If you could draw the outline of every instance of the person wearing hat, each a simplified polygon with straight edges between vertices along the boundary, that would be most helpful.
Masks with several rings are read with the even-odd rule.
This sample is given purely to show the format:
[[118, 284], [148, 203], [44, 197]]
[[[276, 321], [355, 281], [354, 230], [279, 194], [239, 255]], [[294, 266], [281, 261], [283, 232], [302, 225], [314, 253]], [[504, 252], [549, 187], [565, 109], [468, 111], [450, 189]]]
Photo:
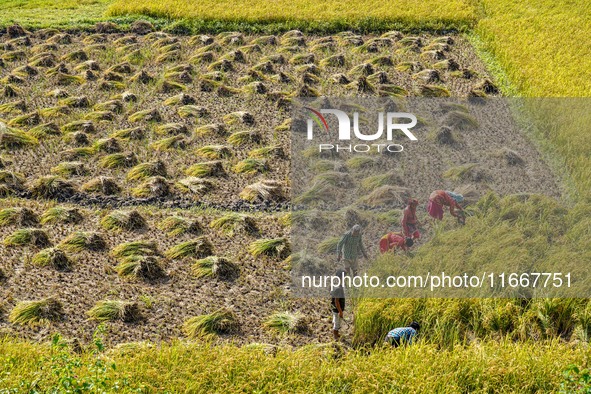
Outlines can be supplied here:
[[416, 213], [416, 209], [419, 203], [417, 199], [409, 199], [408, 203], [403, 212], [403, 216], [401, 222], [403, 233], [406, 238], [419, 239], [421, 235], [418, 229], [419, 224]]
[[385, 342], [395, 347], [402, 345], [411, 345], [413, 340], [419, 332], [420, 326], [418, 322], [413, 322], [407, 327], [402, 327], [396, 328], [388, 332], [386, 337]]
[[[464, 197], [460, 194], [449, 191], [439, 190], [435, 190], [430, 194], [427, 210], [430, 216], [438, 220], [442, 220], [444, 212], [444, 207], [449, 207], [450, 213], [454, 217], [458, 218], [462, 217], [463, 209], [459, 204], [464, 201]], [[459, 213], [455, 211], [459, 211]]]
[[343, 236], [337, 245], [337, 262], [340, 262], [343, 258], [346, 272], [350, 273], [354, 276], [357, 275], [358, 267], [357, 260], [360, 254], [367, 259], [367, 255], [362, 242], [361, 231], [361, 226], [357, 223], [346, 233]]

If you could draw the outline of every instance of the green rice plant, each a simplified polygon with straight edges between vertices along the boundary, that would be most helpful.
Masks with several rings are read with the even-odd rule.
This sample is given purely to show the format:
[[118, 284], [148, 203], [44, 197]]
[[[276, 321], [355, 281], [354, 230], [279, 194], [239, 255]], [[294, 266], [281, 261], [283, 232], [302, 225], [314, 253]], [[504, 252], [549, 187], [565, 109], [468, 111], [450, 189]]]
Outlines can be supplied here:
[[248, 156], [251, 158], [258, 159], [265, 158], [273, 156], [280, 157], [284, 157], [284, 152], [281, 146], [277, 145], [271, 145], [263, 147], [254, 149], [248, 152]]
[[210, 256], [213, 251], [213, 246], [210, 242], [206, 237], [201, 236], [193, 240], [187, 241], [176, 245], [171, 247], [165, 252], [165, 256], [170, 259], [180, 259], [188, 257], [200, 258], [204, 258]]
[[197, 177], [190, 176], [181, 179], [175, 184], [182, 192], [196, 194], [200, 195], [206, 193], [214, 186], [212, 182], [206, 179]]
[[240, 273], [239, 267], [228, 259], [216, 256], [210, 256], [205, 258], [196, 260], [192, 264], [191, 268], [193, 275], [199, 278], [213, 277], [224, 280], [228, 280], [236, 278]]
[[180, 135], [176, 135], [170, 137], [158, 140], [153, 142], [150, 146], [153, 150], [159, 151], [174, 150], [179, 149], [181, 150], [186, 148], [189, 142], [184, 136]]
[[42, 248], [50, 246], [51, 242], [45, 231], [40, 229], [30, 228], [26, 228], [24, 229], [19, 229], [15, 231], [4, 239], [3, 244], [8, 247], [17, 246], [24, 246], [29, 245]]
[[258, 201], [262, 201], [279, 200], [283, 198], [282, 184], [280, 182], [272, 180], [263, 180], [247, 186], [240, 192], [239, 196], [243, 199], [252, 203]]
[[26, 111], [26, 105], [24, 100], [19, 100], [11, 102], [8, 103], [0, 104], [0, 113], [5, 113], [22, 112]]
[[178, 123], [165, 123], [167, 124], [160, 125], [155, 128], [155, 132], [158, 134], [170, 135], [187, 134], [188, 132], [186, 125]]
[[216, 177], [225, 175], [225, 171], [222, 164], [222, 161], [217, 160], [213, 161], [198, 163], [193, 165], [189, 167], [185, 170], [185, 174], [189, 176], [198, 177]]
[[81, 190], [87, 193], [97, 193], [107, 195], [115, 195], [121, 193], [121, 188], [118, 184], [116, 179], [111, 177], [99, 176], [88, 181], [81, 186]]
[[88, 171], [82, 162], [63, 162], [49, 169], [52, 174], [60, 176], [66, 178], [74, 176], [83, 176], [88, 174]]
[[114, 268], [118, 275], [121, 277], [129, 279], [155, 280], [165, 277], [166, 274], [160, 263], [159, 258], [154, 256], [131, 256], [124, 259]]
[[340, 237], [329, 237], [319, 242], [316, 249], [319, 254], [336, 254], [337, 250], [337, 245], [340, 240]]
[[232, 153], [228, 146], [220, 145], [208, 145], [197, 149], [196, 153], [200, 156], [211, 160], [228, 158], [232, 156]]
[[238, 111], [227, 114], [223, 118], [224, 122], [229, 125], [237, 125], [242, 124], [249, 125], [253, 125], [255, 121], [254, 116], [250, 113], [246, 111]]
[[447, 88], [441, 86], [433, 85], [423, 85], [421, 86], [420, 86], [417, 93], [421, 96], [426, 97], [449, 97], [452, 95], [451, 94]]
[[268, 317], [263, 324], [264, 328], [275, 330], [281, 333], [299, 333], [307, 331], [307, 324], [304, 315], [300, 313], [294, 313], [287, 311], [282, 312], [277, 312]]
[[455, 181], [461, 181], [466, 180], [472, 178], [476, 174], [474, 173], [478, 168], [478, 163], [469, 163], [450, 168], [443, 173], [443, 177]]
[[233, 171], [240, 174], [250, 174], [263, 173], [269, 170], [265, 159], [260, 159], [248, 158], [243, 160], [238, 163], [233, 167]]
[[60, 129], [54, 122], [49, 122], [36, 126], [29, 130], [27, 134], [37, 139], [46, 138], [55, 135], [60, 135], [61, 133]]
[[226, 135], [226, 129], [224, 125], [212, 123], [213, 124], [207, 124], [196, 128], [193, 133], [195, 137], [203, 137], [214, 136], [212, 137], [218, 136], [222, 137]]
[[152, 198], [163, 197], [168, 196], [170, 192], [170, 188], [169, 184], [165, 178], [161, 176], [153, 176], [148, 178], [142, 183], [136, 187], [131, 190], [131, 195], [136, 198]]
[[0, 226], [9, 226], [14, 225], [27, 227], [31, 227], [39, 225], [39, 220], [35, 212], [28, 208], [22, 208], [14, 207], [12, 208], [7, 208], [0, 210]]
[[128, 117], [129, 122], [135, 123], [141, 121], [155, 122], [159, 122], [163, 119], [157, 109], [147, 109], [136, 112], [132, 114]]
[[70, 271], [72, 268], [72, 263], [64, 251], [56, 247], [43, 249], [32, 257], [32, 263], [37, 266], [42, 267], [50, 267], [62, 271]]
[[107, 246], [106, 242], [100, 234], [93, 232], [76, 231], [67, 236], [65, 239], [61, 241], [58, 247], [72, 253], [77, 253], [85, 250], [92, 251], [103, 251]]
[[102, 167], [111, 169], [118, 168], [124, 168], [131, 167], [137, 164], [138, 160], [136, 155], [132, 152], [125, 152], [121, 153], [115, 153], [102, 157], [99, 161], [99, 165]]
[[184, 105], [177, 108], [177, 113], [180, 117], [185, 118], [201, 118], [207, 116], [208, 112], [206, 108], [201, 106], [193, 105]]
[[33, 196], [38, 198], [53, 199], [61, 197], [68, 197], [75, 194], [76, 190], [73, 184], [57, 176], [43, 176], [32, 181], [29, 186], [29, 190]]
[[476, 119], [471, 115], [462, 111], [450, 111], [447, 115], [444, 121], [446, 125], [451, 127], [456, 128], [461, 131], [464, 131], [472, 129], [478, 128], [478, 123]]
[[261, 142], [261, 137], [259, 133], [255, 131], [240, 131], [231, 134], [227, 139], [227, 142], [233, 145], [239, 146], [248, 144], [252, 143], [257, 144]]
[[65, 224], [76, 224], [81, 222], [85, 218], [80, 212], [78, 208], [69, 208], [60, 206], [56, 206], [48, 209], [41, 215], [40, 222], [42, 224], [56, 224], [60, 223]]
[[244, 214], [234, 212], [223, 215], [219, 218], [215, 219], [210, 223], [210, 227], [215, 229], [219, 229], [226, 233], [230, 236], [233, 236], [236, 231], [242, 231], [248, 233], [256, 233], [258, 230], [255, 220], [251, 216]]
[[92, 319], [100, 322], [113, 321], [133, 322], [138, 320], [141, 316], [138, 304], [132, 302], [117, 300], [103, 300], [97, 302], [94, 307], [87, 312], [88, 316]]
[[7, 149], [19, 149], [34, 146], [39, 144], [38, 140], [33, 136], [28, 134], [23, 131], [17, 129], [5, 127], [0, 123], [0, 148]]
[[379, 187], [389, 185], [394, 185], [399, 184], [400, 180], [397, 175], [390, 173], [380, 174], [368, 177], [367, 177], [361, 181], [361, 188], [366, 191], [371, 191]]
[[176, 236], [184, 234], [199, 234], [203, 232], [203, 229], [200, 223], [196, 220], [191, 220], [177, 216], [170, 216], [162, 220], [158, 225], [159, 229], [166, 232], [170, 236]]
[[23, 301], [19, 302], [11, 311], [8, 319], [12, 324], [21, 325], [30, 325], [45, 324], [49, 322], [59, 320], [63, 314], [61, 302], [54, 298], [46, 298], [41, 300]]
[[364, 156], [357, 156], [347, 160], [346, 164], [348, 168], [355, 169], [359, 169], [371, 167], [375, 165], [376, 164], [376, 160], [370, 157]]
[[289, 242], [287, 238], [281, 237], [282, 238], [266, 239], [260, 239], [253, 242], [249, 245], [248, 250], [254, 257], [259, 257], [257, 256], [264, 255], [273, 257], [286, 258], [290, 253], [290, 246]]
[[136, 256], [159, 256], [160, 254], [158, 250], [155, 242], [151, 241], [138, 240], [140, 241], [135, 241], [123, 243], [118, 245], [113, 249], [111, 253], [115, 258], [124, 259]]
[[202, 315], [193, 317], [186, 320], [183, 325], [183, 331], [190, 339], [206, 338], [212, 335], [231, 333], [237, 330], [239, 325], [236, 315], [230, 310], [221, 308], [210, 314]]
[[100, 222], [101, 226], [107, 230], [123, 230], [132, 231], [141, 230], [147, 228], [147, 222], [139, 212], [135, 210], [129, 211], [116, 210], [111, 212], [102, 218]]
[[127, 180], [133, 181], [134, 180], [141, 180], [149, 177], [158, 176], [166, 177], [167, 173], [165, 164], [161, 161], [153, 161], [149, 162], [141, 163], [129, 170], [127, 174]]

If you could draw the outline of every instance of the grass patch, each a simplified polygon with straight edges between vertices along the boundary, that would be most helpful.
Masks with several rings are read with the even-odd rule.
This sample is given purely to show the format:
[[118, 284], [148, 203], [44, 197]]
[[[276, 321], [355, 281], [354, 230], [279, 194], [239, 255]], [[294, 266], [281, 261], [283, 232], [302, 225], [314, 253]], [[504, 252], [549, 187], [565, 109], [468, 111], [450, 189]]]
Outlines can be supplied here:
[[204, 338], [217, 334], [223, 334], [235, 332], [238, 329], [239, 325], [236, 315], [232, 311], [225, 309], [218, 309], [212, 313], [193, 317], [186, 320], [183, 326], [183, 331], [188, 337], [193, 339]]

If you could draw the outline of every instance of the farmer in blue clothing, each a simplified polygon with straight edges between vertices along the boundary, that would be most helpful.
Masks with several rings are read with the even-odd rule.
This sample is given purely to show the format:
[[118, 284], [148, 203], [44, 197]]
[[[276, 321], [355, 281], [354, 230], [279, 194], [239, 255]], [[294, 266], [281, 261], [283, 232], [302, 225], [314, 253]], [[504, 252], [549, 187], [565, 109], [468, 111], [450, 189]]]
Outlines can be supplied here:
[[420, 326], [417, 322], [413, 322], [407, 327], [402, 327], [396, 328], [387, 333], [386, 342], [394, 347], [398, 347], [402, 344], [412, 344], [413, 339], [417, 334]]

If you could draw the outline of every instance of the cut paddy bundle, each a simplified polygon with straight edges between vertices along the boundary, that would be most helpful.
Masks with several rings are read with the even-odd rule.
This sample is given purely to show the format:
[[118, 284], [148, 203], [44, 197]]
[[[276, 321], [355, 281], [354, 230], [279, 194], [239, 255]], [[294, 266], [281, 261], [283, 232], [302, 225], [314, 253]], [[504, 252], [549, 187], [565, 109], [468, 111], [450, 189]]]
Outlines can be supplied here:
[[264, 328], [275, 330], [281, 333], [299, 333], [307, 331], [307, 324], [303, 314], [285, 311], [283, 312], [277, 312], [268, 317], [263, 324]]
[[101, 251], [105, 249], [107, 245], [105, 241], [101, 235], [95, 232], [76, 231], [68, 236], [60, 242], [59, 247], [67, 251], [75, 253], [85, 251], [83, 250], [94, 251]]
[[111, 212], [102, 218], [100, 223], [102, 227], [108, 230], [123, 230], [132, 231], [141, 230], [147, 228], [147, 223], [143, 216], [136, 210], [128, 211], [117, 210]]
[[68, 133], [80, 131], [87, 133], [94, 134], [96, 131], [96, 129], [93, 122], [88, 120], [77, 120], [63, 125], [61, 129], [64, 133]]
[[219, 218], [215, 219], [210, 223], [210, 227], [215, 229], [219, 229], [231, 236], [233, 236], [236, 231], [245, 232], [249, 234], [255, 234], [258, 230], [255, 220], [251, 216], [244, 214], [234, 212], [223, 215]]
[[69, 259], [64, 251], [57, 247], [43, 249], [32, 257], [32, 263], [37, 266], [42, 267], [50, 267], [60, 271], [70, 271], [72, 268], [72, 263]]
[[23, 208], [15, 207], [13, 208], [7, 208], [0, 210], [0, 226], [14, 226], [33, 227], [39, 225], [39, 220], [35, 212], [28, 208]]
[[99, 82], [98, 88], [99, 90], [108, 91], [124, 90], [126, 87], [124, 83], [118, 81], [110, 80], [103, 80]]
[[207, 116], [208, 112], [206, 108], [201, 106], [191, 105], [184, 105], [177, 108], [177, 113], [180, 117], [185, 118], [201, 118]]
[[324, 202], [334, 201], [336, 189], [326, 180], [317, 180], [305, 191], [296, 196], [293, 200], [295, 204], [313, 204], [317, 203]]
[[161, 139], [153, 142], [150, 146], [153, 149], [157, 151], [162, 151], [180, 149], [180, 150], [184, 149], [189, 145], [190, 141], [182, 135], [175, 135], [170, 137]]
[[252, 203], [259, 201], [275, 201], [283, 199], [282, 183], [274, 180], [263, 180], [247, 186], [241, 191], [239, 196], [243, 199]]
[[191, 268], [193, 275], [199, 278], [212, 277], [224, 280], [230, 280], [240, 276], [240, 271], [238, 266], [226, 258], [215, 256], [210, 256], [205, 258], [196, 260], [193, 262]]
[[195, 104], [196, 102], [195, 98], [189, 95], [184, 93], [180, 93], [180, 94], [167, 98], [163, 103], [163, 105], [169, 106], [176, 105], [186, 105]]
[[190, 193], [194, 194], [199, 195], [203, 194], [209, 191], [214, 186], [212, 182], [206, 179], [198, 177], [189, 176], [181, 179], [176, 183], [177, 188], [181, 191], [186, 193]]
[[495, 152], [494, 156], [504, 159], [506, 164], [512, 166], [522, 165], [524, 162], [523, 158], [515, 151], [506, 147], [504, 147]]
[[185, 174], [189, 176], [198, 177], [216, 177], [223, 176], [226, 174], [221, 160], [215, 160], [215, 161], [211, 161], [199, 163], [193, 165], [189, 167], [185, 170]]
[[136, 83], [147, 84], [153, 81], [154, 77], [143, 70], [133, 75], [130, 79], [131, 82]]
[[205, 237], [201, 236], [193, 240], [187, 241], [173, 246], [166, 251], [165, 254], [166, 257], [172, 259], [180, 259], [188, 257], [200, 258], [204, 258], [210, 256], [213, 252], [213, 246], [209, 240]]
[[28, 131], [29, 135], [37, 139], [44, 138], [51, 136], [60, 135], [61, 133], [59, 126], [53, 122], [49, 122], [34, 127]]
[[16, 173], [10, 171], [0, 170], [0, 195], [7, 196], [23, 190], [24, 188], [24, 179], [23, 175]]
[[450, 180], [455, 181], [466, 181], [479, 182], [487, 178], [486, 174], [479, 165], [478, 163], [468, 163], [464, 164], [450, 168], [443, 173], [443, 177]]
[[103, 102], [98, 103], [93, 106], [94, 111], [106, 111], [116, 113], [122, 113], [123, 111], [124, 106], [122, 101], [114, 99], [115, 100], [110, 100]]
[[167, 124], [160, 125], [155, 128], [155, 132], [159, 134], [172, 135], [184, 134], [188, 134], [188, 131], [187, 126], [181, 123], [165, 123]]
[[231, 157], [232, 153], [229, 147], [222, 145], [208, 145], [197, 149], [196, 153], [200, 156], [205, 158], [214, 160], [215, 159], [222, 159]]
[[122, 259], [137, 256], [160, 256], [156, 243], [152, 241], [139, 240], [137, 241], [128, 242], [117, 245], [112, 251], [111, 254], [116, 258]]
[[255, 119], [253, 115], [249, 112], [245, 111], [238, 111], [227, 114], [223, 118], [224, 122], [229, 125], [235, 125], [239, 124], [252, 125], [255, 123]]
[[88, 316], [92, 319], [100, 322], [111, 321], [120, 321], [128, 323], [136, 321], [141, 317], [138, 303], [118, 300], [103, 300], [96, 303], [94, 307], [87, 312]]
[[45, 118], [56, 118], [64, 116], [70, 114], [71, 111], [69, 107], [61, 105], [57, 105], [59, 106], [48, 107], [39, 109], [39, 112], [38, 110], [39, 115]]
[[320, 64], [321, 67], [340, 67], [344, 66], [346, 62], [345, 57], [345, 56], [341, 54], [337, 54], [325, 58], [321, 60], [319, 64]]
[[4, 239], [3, 244], [8, 247], [15, 246], [25, 246], [29, 245], [42, 248], [52, 245], [47, 234], [44, 230], [33, 228], [26, 228], [24, 229], [19, 229], [15, 231]]
[[261, 142], [261, 136], [258, 132], [246, 130], [247, 131], [240, 131], [233, 133], [228, 137], [227, 142], [233, 145], [239, 146], [248, 144], [252, 143], [256, 144]]
[[161, 161], [158, 160], [149, 162], [141, 163], [132, 168], [127, 174], [127, 180], [141, 180], [149, 177], [156, 176], [161, 176], [166, 177], [167, 173], [165, 164]]
[[154, 256], [149, 256], [138, 255], [125, 258], [114, 268], [120, 277], [132, 279], [155, 280], [165, 277], [166, 275], [158, 257]]
[[450, 111], [447, 115], [444, 121], [445, 125], [463, 131], [469, 130], [473, 129], [478, 128], [478, 123], [476, 119], [471, 115], [462, 111]]
[[88, 171], [85, 166], [83, 162], [74, 161], [76, 162], [63, 162], [51, 168], [50, 171], [52, 174], [61, 176], [65, 178], [76, 176], [83, 176], [88, 174]]
[[[95, 152], [94, 148], [85, 146], [90, 142], [90, 140], [87, 134], [81, 131], [66, 134], [63, 138], [63, 141], [70, 144], [74, 144], [78, 146], [83, 146], [88, 149], [92, 150], [93, 154]], [[81, 158], [85, 155], [80, 155]]]
[[291, 248], [288, 239], [284, 237], [279, 238], [267, 239], [260, 239], [253, 242], [249, 245], [248, 249], [249, 253], [255, 257], [262, 255], [273, 257], [277, 257], [282, 259], [287, 257], [291, 253]]
[[25, 112], [27, 108], [26, 104], [24, 100], [15, 100], [17, 101], [7, 102], [9, 103], [0, 104], [0, 113]]
[[12, 324], [21, 325], [28, 325], [45, 324], [49, 322], [58, 320], [63, 316], [62, 304], [56, 299], [51, 297], [46, 299], [19, 302], [12, 310], [9, 315], [9, 320]]
[[385, 84], [389, 83], [389, 81], [387, 73], [382, 71], [379, 71], [373, 74], [372, 74], [367, 77], [367, 80], [373, 84]]
[[325, 239], [318, 243], [316, 249], [319, 254], [333, 254], [337, 252], [337, 246], [340, 240], [340, 237], [330, 237]]
[[159, 122], [163, 119], [157, 109], [145, 109], [147, 110], [142, 110], [134, 113], [129, 116], [128, 120], [133, 123], [141, 121], [154, 122]]
[[281, 158], [285, 155], [282, 147], [278, 145], [271, 145], [263, 147], [254, 149], [248, 152], [248, 156], [252, 158], [265, 158], [274, 156]]
[[60, 206], [56, 206], [48, 209], [42, 214], [40, 220], [41, 224], [76, 224], [80, 222], [84, 219], [78, 208], [69, 208]]
[[101, 121], [113, 121], [115, 117], [113, 113], [109, 111], [93, 111], [85, 114], [84, 117], [85, 120], [92, 120], [100, 122]]
[[2, 91], [2, 95], [5, 97], [13, 98], [18, 97], [23, 95], [23, 91], [21, 89], [14, 85], [10, 83], [5, 83]]
[[217, 334], [225, 334], [234, 332], [238, 329], [239, 325], [236, 315], [230, 310], [223, 308], [217, 310], [210, 314], [202, 315], [193, 317], [186, 320], [183, 325], [183, 331], [188, 337], [193, 339], [202, 338]]
[[452, 145], [456, 143], [456, 138], [451, 128], [447, 126], [442, 126], [436, 130], [433, 136], [434, 140], [438, 143], [444, 145]]
[[37, 198], [54, 199], [65, 198], [70, 197], [76, 193], [75, 185], [57, 176], [43, 176], [34, 180], [30, 183], [28, 188], [32, 195]]
[[138, 162], [137, 156], [132, 152], [124, 152], [120, 153], [114, 153], [103, 157], [99, 160], [99, 164], [101, 167], [113, 169], [114, 168], [124, 168], [131, 167], [137, 164]]
[[233, 167], [233, 171], [240, 174], [251, 174], [262, 173], [268, 171], [267, 161], [263, 159], [248, 158], [239, 162]]
[[412, 79], [419, 80], [427, 84], [441, 81], [441, 77], [439, 72], [437, 70], [429, 69], [425, 69], [423, 70], [418, 72], [412, 75]]
[[421, 85], [417, 90], [418, 94], [423, 97], [449, 97], [452, 95], [447, 88], [441, 86], [435, 85]]
[[96, 193], [106, 195], [115, 195], [121, 193], [121, 188], [118, 184], [116, 179], [112, 177], [99, 176], [88, 181], [81, 186], [81, 190], [88, 193]]
[[201, 225], [197, 220], [191, 220], [178, 216], [170, 216], [161, 221], [158, 225], [159, 229], [166, 232], [167, 235], [172, 236], [176, 236], [184, 234], [200, 234], [204, 231]]
[[34, 111], [29, 113], [17, 116], [9, 120], [7, 125], [12, 127], [33, 126], [37, 125], [41, 123], [41, 118], [38, 112]]
[[138, 127], [129, 128], [117, 130], [111, 133], [109, 137], [122, 139], [123, 140], [141, 140], [145, 138], [146, 132], [144, 128], [138, 126]]
[[143, 183], [136, 187], [131, 190], [131, 195], [136, 198], [152, 198], [165, 197], [170, 194], [170, 186], [168, 182], [165, 177], [159, 176], [153, 176], [146, 179]]
[[7, 127], [2, 123], [0, 121], [0, 149], [20, 149], [37, 145], [39, 144], [39, 141], [33, 136], [25, 132], [18, 129]]
[[360, 202], [372, 206], [395, 206], [404, 204], [410, 197], [410, 193], [408, 189], [400, 186], [383, 185], [375, 189], [368, 195], [360, 199]]

